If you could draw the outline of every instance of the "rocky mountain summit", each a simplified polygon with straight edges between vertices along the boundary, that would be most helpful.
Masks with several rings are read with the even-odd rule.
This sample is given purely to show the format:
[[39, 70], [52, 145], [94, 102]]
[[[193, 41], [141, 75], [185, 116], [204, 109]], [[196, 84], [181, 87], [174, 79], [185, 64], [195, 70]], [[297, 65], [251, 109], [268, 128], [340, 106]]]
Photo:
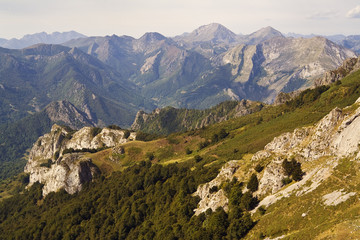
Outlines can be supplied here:
[[77, 131], [73, 131], [67, 127], [63, 127], [55, 124], [52, 128], [50, 133], [48, 133], [38, 139], [33, 146], [29, 154], [28, 161], [24, 171], [30, 174], [30, 180], [29, 187], [36, 182], [44, 183], [43, 194], [44, 196], [51, 192], [55, 192], [61, 189], [65, 189], [68, 193], [72, 194], [81, 190], [82, 184], [92, 180], [99, 171], [90, 158], [83, 153], [116, 146], [135, 138], [135, 133], [132, 133], [128, 136], [124, 136], [125, 131], [118, 129], [85, 127]]
[[[341, 159], [346, 158], [356, 161], [360, 160], [359, 149], [360, 136], [357, 130], [360, 126], [360, 98], [353, 105], [343, 109], [335, 108], [315, 125], [296, 129], [292, 132], [285, 133], [275, 138], [271, 142], [266, 145], [264, 149], [254, 154], [251, 159], [251, 165], [263, 164], [265, 167], [261, 173], [257, 173], [259, 179], [259, 188], [254, 194], [261, 200], [258, 206], [268, 207], [281, 199], [294, 195], [298, 197], [306, 195], [318, 188], [327, 179], [332, 176], [334, 170], [338, 165]], [[195, 195], [200, 196], [201, 200], [198, 207], [195, 211], [197, 215], [205, 211], [209, 208], [215, 209], [220, 206], [227, 210], [228, 201], [226, 196], [220, 187], [223, 182], [239, 175], [244, 171], [241, 160], [234, 160], [225, 165], [214, 180], [204, 185], [199, 186]], [[283, 161], [290, 159], [300, 163], [304, 173], [301, 180], [289, 185], [285, 185], [284, 180], [286, 176], [285, 170], [283, 166]], [[345, 201], [350, 197], [357, 194], [354, 192], [348, 193], [342, 189], [337, 192], [324, 196], [324, 202], [330, 205], [334, 202], [340, 203]], [[216, 185], [220, 190], [211, 192], [208, 190]]]

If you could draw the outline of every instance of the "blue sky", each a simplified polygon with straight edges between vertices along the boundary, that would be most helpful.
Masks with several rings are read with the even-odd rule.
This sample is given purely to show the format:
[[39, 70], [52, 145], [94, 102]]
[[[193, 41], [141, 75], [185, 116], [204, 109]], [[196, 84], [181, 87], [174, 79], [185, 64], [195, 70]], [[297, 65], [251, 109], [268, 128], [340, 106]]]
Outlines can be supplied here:
[[183, 0], [63, 0], [0, 0], [0, 38], [19, 38], [26, 34], [30, 34], [44, 31], [50, 33], [57, 31], [67, 31], [74, 30], [89, 36], [118, 35], [129, 35], [135, 37], [139, 37], [146, 32], [156, 31], [166, 36], [173, 36], [192, 31], [199, 26], [215, 22], [220, 23], [236, 33], [248, 34], [266, 26], [271, 26], [284, 33], [292, 32], [304, 34], [311, 33], [325, 35], [341, 34], [350, 35], [360, 35], [360, 1], [350, 0], [304, 0], [300, 1], [280, 0]]

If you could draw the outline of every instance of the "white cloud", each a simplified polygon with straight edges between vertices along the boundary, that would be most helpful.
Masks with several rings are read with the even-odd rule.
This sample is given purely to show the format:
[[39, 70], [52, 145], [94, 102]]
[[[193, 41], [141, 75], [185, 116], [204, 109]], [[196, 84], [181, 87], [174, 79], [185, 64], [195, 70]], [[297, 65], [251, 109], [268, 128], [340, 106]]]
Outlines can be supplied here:
[[359, 5], [354, 8], [348, 11], [347, 15], [345, 15], [349, 18], [360, 18], [360, 5]]

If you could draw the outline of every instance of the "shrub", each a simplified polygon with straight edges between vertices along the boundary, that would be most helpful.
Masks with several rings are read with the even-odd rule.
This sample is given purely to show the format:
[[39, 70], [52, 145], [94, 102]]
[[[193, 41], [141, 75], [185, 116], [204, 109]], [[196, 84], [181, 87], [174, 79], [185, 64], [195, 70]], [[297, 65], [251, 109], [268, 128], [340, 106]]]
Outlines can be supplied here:
[[189, 148], [185, 148], [187, 149], [185, 150], [187, 155], [188, 155], [192, 153], [192, 149], [191, 151]]
[[244, 210], [249, 211], [255, 208], [258, 203], [258, 199], [257, 198], [252, 196], [252, 193], [248, 191], [249, 192], [244, 193], [241, 198], [240, 204], [240, 208], [242, 208]]
[[218, 186], [214, 185], [216, 186], [214, 186], [209, 189], [209, 193], [213, 193], [218, 191]]
[[151, 161], [154, 160], [155, 156], [153, 152], [147, 152], [145, 156], [146, 156], [147, 159]]
[[257, 164], [254, 169], [256, 172], [260, 173], [264, 168], [261, 164]]
[[207, 140], [203, 141], [205, 142], [200, 142], [199, 145], [199, 150], [200, 150], [210, 145], [210, 142]]
[[267, 210], [263, 207], [265, 206], [260, 206], [258, 209], [258, 210], [260, 214], [260, 215], [264, 215], [266, 211]]
[[121, 127], [120, 127], [116, 125], [111, 125], [107, 126], [107, 128], [115, 130], [121, 130]]
[[256, 175], [257, 174], [252, 174], [249, 181], [247, 185], [247, 188], [252, 192], [254, 192], [258, 190], [258, 183], [259, 185], [258, 179]]
[[97, 127], [93, 127], [92, 129], [91, 127], [91, 132], [90, 132], [92, 137], [94, 137], [98, 135], [102, 130], [101, 128]]
[[124, 132], [124, 136], [123, 136], [126, 140], [130, 135], [130, 131], [129, 130], [125, 130]]
[[285, 185], [286, 185], [292, 182], [292, 180], [288, 177], [282, 179], [282, 184]]
[[197, 163], [201, 161], [203, 158], [201, 156], [197, 155], [195, 156], [194, 157], [194, 158]]
[[156, 139], [160, 137], [159, 136], [154, 134], [150, 134], [142, 132], [137, 132], [136, 139], [136, 140], [143, 141], [151, 141]]
[[218, 134], [219, 140], [226, 138], [229, 134], [226, 130], [222, 128], [219, 132]]
[[51, 159], [48, 159], [47, 162], [43, 163], [40, 164], [40, 167], [44, 167], [51, 168], [52, 163], [53, 163]]
[[24, 185], [29, 183], [29, 179], [30, 175], [28, 174], [24, 174], [26, 175], [21, 175], [21, 178], [20, 179], [22, 184], [24, 184]]
[[219, 138], [218, 133], [217, 135], [216, 133], [212, 135], [211, 140], [212, 143], [215, 143], [219, 141]]
[[285, 173], [288, 177], [292, 177], [292, 179], [296, 181], [300, 181], [301, 180], [304, 173], [302, 172], [301, 167], [301, 163], [297, 162], [293, 157], [291, 161], [289, 161], [286, 159], [285, 158], [282, 164], [283, 170], [284, 168]]
[[69, 153], [73, 153], [75, 150], [72, 148], [68, 148], [70, 149], [64, 149], [62, 153], [64, 155]]

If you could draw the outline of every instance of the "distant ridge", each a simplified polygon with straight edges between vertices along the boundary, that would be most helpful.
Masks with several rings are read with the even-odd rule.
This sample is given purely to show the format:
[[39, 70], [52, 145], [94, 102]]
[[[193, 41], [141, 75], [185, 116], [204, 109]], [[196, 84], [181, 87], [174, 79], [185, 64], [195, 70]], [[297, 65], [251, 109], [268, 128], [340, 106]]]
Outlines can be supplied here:
[[73, 31], [69, 31], [67, 32], [54, 32], [50, 34], [43, 32], [32, 34], [28, 34], [23, 37], [19, 39], [13, 38], [9, 40], [4, 39], [0, 39], [0, 46], [5, 48], [16, 49], [20, 49], [33, 45], [41, 43], [48, 44], [60, 44], [69, 41], [73, 39], [82, 38], [86, 37], [86, 36], [77, 32]]

